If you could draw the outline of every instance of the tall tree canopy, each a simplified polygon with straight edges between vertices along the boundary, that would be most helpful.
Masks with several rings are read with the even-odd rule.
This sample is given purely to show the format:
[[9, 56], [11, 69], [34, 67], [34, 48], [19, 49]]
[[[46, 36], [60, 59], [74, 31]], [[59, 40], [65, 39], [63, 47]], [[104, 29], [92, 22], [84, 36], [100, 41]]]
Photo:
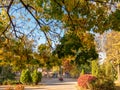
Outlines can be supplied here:
[[74, 60], [71, 60], [71, 64], [72, 62], [76, 65], [79, 66], [83, 64], [87, 64], [89, 65], [91, 60], [94, 60], [98, 58], [98, 56], [97, 52], [95, 48], [94, 38], [93, 35], [92, 35], [89, 33], [85, 33], [83, 34], [83, 38], [78, 37], [75, 33], [71, 32], [68, 32], [68, 34], [67, 32], [61, 40], [59, 46], [58, 44], [54, 52], [53, 53], [57, 54], [59, 58], [64, 58], [69, 56], [73, 56], [74, 58]]
[[[27, 37], [36, 37], [36, 35], [38, 39], [42, 37], [45, 37], [51, 47], [51, 42], [49, 41], [56, 42], [59, 38], [62, 30], [71, 30], [78, 33], [77, 34], [82, 31], [84, 32], [93, 30], [95, 32], [99, 32], [101, 33], [107, 30], [114, 28], [116, 24], [117, 31], [118, 29], [119, 31], [119, 9], [118, 5], [119, 0], [8, 0], [0, 0], [0, 9], [1, 7], [0, 14], [0, 26], [1, 30], [0, 31], [0, 35], [4, 35], [6, 37], [12, 33], [13, 34], [17, 37], [23, 36], [23, 34], [27, 34]], [[114, 22], [118, 22], [118, 23], [115, 24]], [[117, 17], [114, 16], [116, 15]], [[57, 37], [56, 39], [54, 38]]]
[[107, 38], [106, 36], [107, 40], [105, 45], [106, 53], [106, 57], [107, 55], [106, 60], [111, 63], [112, 63], [112, 64], [115, 68], [117, 70], [118, 76], [117, 76], [120, 83], [120, 41], [119, 43], [120, 39], [120, 32], [116, 31], [111, 31], [111, 33], [110, 31], [108, 35], [107, 33]]
[[[0, 66], [2, 65], [6, 66], [8, 65], [12, 67], [13, 67], [14, 70], [21, 70], [25, 68], [30, 66], [31, 65], [36, 64], [32, 62], [34, 62], [38, 61], [34, 58], [34, 54], [32, 48], [33, 50], [33, 42], [32, 40], [28, 40], [26, 37], [22, 38], [26, 40], [21, 40], [13, 38], [11, 39], [6, 39], [3, 41], [1, 43], [0, 52], [1, 50], [0, 57], [1, 57], [0, 60]], [[39, 63], [40, 62], [36, 63], [39, 64]], [[24, 41], [26, 42], [23, 42]]]
[[[61, 57], [67, 55], [75, 55], [75, 52], [79, 52], [76, 56], [76, 61], [84, 60], [85, 61], [89, 59], [94, 59], [98, 56], [96, 55], [94, 46], [93, 41], [94, 40], [91, 34], [88, 33], [93, 32], [103, 33], [104, 31], [113, 29], [119, 31], [120, 29], [120, 13], [119, 2], [120, 0], [0, 0], [0, 42], [4, 36], [6, 38], [14, 37], [19, 38], [24, 42], [23, 37], [25, 36], [28, 38], [32, 38], [36, 41], [36, 38], [41, 40], [45, 38], [49, 46], [49, 47], [54, 48], [52, 47], [53, 43], [58, 43], [58, 40], [62, 39], [61, 40], [61, 45], [58, 45], [57, 48], [60, 48], [56, 51], [59, 53], [59, 57]], [[62, 37], [64, 33], [64, 30], [68, 32], [73, 32], [72, 38], [71, 35], [65, 33], [65, 36], [61, 39], [61, 35]], [[90, 58], [92, 57], [90, 56], [95, 57], [95, 58]], [[24, 46], [23, 45], [22, 51], [23, 50]]]
[[107, 60], [114, 62], [115, 65], [116, 63], [116, 65], [120, 63], [120, 59], [119, 61], [120, 55], [119, 56], [120, 48], [119, 50], [120, 46], [120, 41], [119, 43], [120, 39], [120, 35], [119, 37], [120, 33], [120, 32], [116, 31], [112, 31], [108, 33], [106, 39], [107, 39], [105, 44], [105, 48], [106, 52]]

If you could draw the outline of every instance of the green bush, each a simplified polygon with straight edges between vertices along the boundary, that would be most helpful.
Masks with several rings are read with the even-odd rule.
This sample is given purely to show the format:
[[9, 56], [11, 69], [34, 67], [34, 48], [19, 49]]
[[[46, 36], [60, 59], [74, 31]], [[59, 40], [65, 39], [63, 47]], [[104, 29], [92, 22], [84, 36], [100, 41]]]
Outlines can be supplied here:
[[27, 70], [23, 70], [20, 77], [20, 82], [23, 84], [30, 84], [32, 81], [31, 74], [30, 76], [30, 72], [27, 68]]
[[10, 79], [8, 80], [15, 80], [15, 76], [17, 76], [15, 74], [12, 70], [10, 66], [6, 66], [2, 68], [2, 70], [1, 77], [2, 81]]
[[97, 78], [93, 83], [92, 81], [89, 85], [89, 88], [92, 88], [89, 90], [115, 90], [114, 77], [114, 72], [112, 70], [111, 64], [110, 63], [106, 63], [100, 66], [99, 67], [98, 71]]
[[41, 80], [42, 76], [43, 75], [39, 72], [36, 71], [38, 70], [34, 70], [32, 74], [32, 80], [33, 84], [37, 85]]
[[20, 82], [16, 80], [12, 80], [8, 79], [9, 80], [5, 80], [1, 83], [4, 85], [11, 85], [18, 84]]
[[82, 69], [80, 75], [84, 75], [85, 74], [84, 69]]
[[39, 81], [41, 81], [42, 77], [42, 73], [40, 72], [38, 72]]
[[100, 78], [96, 79], [96, 81], [90, 83], [89, 86], [90, 90], [115, 90], [115, 85], [113, 81], [113, 80], [105, 78], [103, 79]]
[[92, 63], [92, 74], [93, 76], [97, 76], [98, 74], [98, 61], [97, 60], [93, 60]]

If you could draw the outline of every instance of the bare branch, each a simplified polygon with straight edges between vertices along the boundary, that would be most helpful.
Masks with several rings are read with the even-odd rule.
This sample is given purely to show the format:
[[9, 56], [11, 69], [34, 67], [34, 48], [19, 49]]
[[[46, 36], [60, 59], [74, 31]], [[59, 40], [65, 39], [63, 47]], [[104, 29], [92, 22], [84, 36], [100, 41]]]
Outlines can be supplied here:
[[27, 5], [21, 0], [20, 1], [25, 8], [31, 15], [36, 21], [38, 24], [40, 28], [42, 27], [39, 21], [33, 14], [29, 9]]
[[7, 13], [11, 24], [13, 28], [14, 33], [15, 31], [15, 36], [17, 37], [16, 30], [15, 30], [15, 26], [9, 13], [11, 7], [14, 1], [15, 0], [11, 0], [9, 5], [7, 9]]
[[[29, 9], [28, 7], [30, 7], [26, 5], [23, 1], [24, 0], [20, 0], [20, 1], [25, 8], [31, 15], [36, 21], [38, 24], [40, 28], [42, 28], [41, 23], [39, 21], [33, 14]], [[45, 31], [44, 30], [43, 32], [49, 45], [53, 50], [52, 44], [51, 46], [48, 36], [47, 38], [47, 35]]]
[[0, 8], [8, 8], [10, 6], [0, 6]]

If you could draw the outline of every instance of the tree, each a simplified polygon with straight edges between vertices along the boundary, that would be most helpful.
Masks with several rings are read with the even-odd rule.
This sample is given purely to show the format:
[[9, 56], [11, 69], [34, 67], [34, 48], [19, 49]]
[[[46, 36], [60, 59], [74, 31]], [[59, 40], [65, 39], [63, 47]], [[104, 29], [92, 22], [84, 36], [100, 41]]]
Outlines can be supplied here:
[[33, 41], [26, 38], [26, 37], [22, 38], [25, 40], [14, 39], [16, 38], [9, 39], [5, 39], [5, 40], [2, 44], [2, 48], [0, 48], [1, 50], [1, 55], [2, 57], [1, 62], [0, 64], [6, 66], [4, 65], [8, 65], [13, 68], [16, 72], [16, 70], [22, 71], [21, 70], [30, 66], [31, 65], [33, 65], [33, 60], [35, 63], [36, 61], [38, 65], [40, 63], [38, 62], [37, 61], [34, 57], [33, 50], [32, 51], [33, 47]]
[[120, 68], [119, 70], [120, 64], [120, 59], [119, 61], [120, 55], [119, 56], [120, 49], [120, 45], [119, 41], [120, 37], [119, 38], [120, 32], [116, 31], [112, 31], [107, 34], [107, 39], [105, 47], [107, 59], [107, 61], [111, 62], [114, 66], [116, 68], [117, 66], [117, 70], [118, 76], [117, 74], [118, 77], [119, 82], [120, 80]]
[[[118, 5], [119, 0], [18, 0], [0, 0], [0, 8], [2, 8], [0, 11], [1, 14], [0, 19], [0, 36], [4, 36], [6, 38], [11, 38], [11, 34], [14, 37], [18, 38], [23, 41], [23, 38], [25, 34], [27, 38], [33, 38], [34, 40], [39, 39], [41, 39], [41, 36], [45, 38], [49, 46], [53, 49], [52, 45], [53, 42], [56, 43], [64, 33], [63, 30], [74, 32], [74, 34], [78, 36], [83, 43], [82, 44], [82, 45], [86, 45], [81, 47], [83, 48], [77, 51], [78, 53], [76, 56], [75, 63], [78, 64], [77, 61], [81, 62], [82, 59], [83, 63], [88, 62], [90, 58], [90, 60], [95, 59], [97, 55], [95, 52], [94, 45], [92, 49], [91, 47], [93, 42], [92, 40], [94, 40], [93, 37], [88, 33], [93, 32], [95, 32], [102, 33], [107, 30], [113, 29], [119, 31], [119, 7], [115, 4], [117, 3]], [[66, 53], [60, 52], [58, 57], [61, 58], [63, 55], [74, 54], [76, 53], [68, 47], [64, 47], [66, 50], [62, 50]], [[56, 46], [60, 48], [64, 46], [61, 45]], [[74, 47], [71, 48], [76, 50], [79, 46], [75, 49]], [[27, 58], [28, 54], [26, 55], [24, 59]], [[87, 42], [87, 41], [91, 41], [92, 42], [87, 43]], [[9, 55], [13, 56], [12, 55], [11, 52]], [[72, 42], [68, 45], [73, 44]], [[79, 57], [82, 56], [84, 57]], [[92, 55], [92, 59], [91, 58]]]
[[[70, 30], [76, 32], [84, 32], [93, 30], [94, 32], [98, 32], [102, 33], [106, 30], [108, 30], [116, 26], [116, 24], [113, 23], [118, 21], [113, 17], [114, 17], [114, 14], [117, 8], [118, 9], [120, 8], [115, 5], [120, 1], [118, 0], [33, 0], [35, 1], [29, 0], [8, 0], [10, 1], [4, 0], [0, 0], [0, 6], [2, 15], [0, 20], [1, 24], [1, 28], [3, 27], [5, 28], [1, 29], [1, 35], [8, 36], [7, 33], [9, 32], [13, 34], [18, 38], [19, 38], [25, 34], [27, 34], [28, 37], [41, 35], [45, 37], [48, 42], [49, 46], [53, 47], [50, 41], [54, 42], [58, 40], [61, 35], [60, 35], [62, 30], [60, 29]], [[118, 26], [119, 28], [119, 21], [117, 24], [117, 28]], [[31, 25], [31, 22], [34, 23], [32, 27]], [[56, 37], [56, 36], [59, 38], [54, 39], [52, 39]], [[26, 25], [26, 28], [24, 28], [24, 25]], [[113, 12], [113, 7], [115, 8]], [[3, 14], [4, 12], [4, 16]]]
[[[90, 65], [90, 61], [93, 60], [97, 59], [98, 57], [98, 55], [95, 49], [94, 39], [92, 35], [89, 33], [83, 33], [83, 37], [79, 37], [73, 32], [69, 32], [65, 34], [63, 38], [61, 38], [61, 42], [60, 43], [55, 50], [54, 52], [53, 50], [53, 53], [58, 55], [58, 57], [64, 60], [64, 58], [66, 58], [70, 56], [74, 58], [71, 58], [70, 62], [74, 65], [79, 68], [81, 68], [81, 67], [85, 69], [84, 66], [84, 65], [88, 65], [88, 66]], [[62, 61], [65, 62], [67, 61]]]
[[53, 52], [53, 53], [57, 53], [59, 58], [60, 58], [70, 55], [75, 55], [75, 54], [79, 48], [80, 47], [82, 47], [82, 45], [81, 41], [77, 35], [76, 37], [76, 34], [69, 32], [63, 36], [60, 41], [61, 44], [58, 44], [56, 48]]
[[45, 67], [49, 69], [53, 67], [54, 66], [58, 65], [60, 62], [58, 60], [57, 56], [53, 55], [52, 54], [51, 48], [50, 48], [48, 44], [40, 44], [38, 47], [38, 52], [39, 60], [43, 67]]

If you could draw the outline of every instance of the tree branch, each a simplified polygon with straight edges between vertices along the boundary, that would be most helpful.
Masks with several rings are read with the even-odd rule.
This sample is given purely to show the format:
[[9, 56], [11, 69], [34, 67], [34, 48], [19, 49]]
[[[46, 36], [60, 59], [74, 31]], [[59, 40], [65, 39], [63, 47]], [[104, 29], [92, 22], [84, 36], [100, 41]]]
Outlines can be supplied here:
[[0, 6], [0, 8], [8, 8], [10, 6]]
[[[23, 1], [24, 0], [20, 0], [20, 1], [27, 11], [28, 11], [38, 24], [40, 28], [42, 28], [41, 23], [39, 21], [33, 14], [29, 9], [29, 7], [28, 9], [29, 5], [27, 6]], [[52, 45], [51, 45], [48, 37], [47, 36], [46, 32], [44, 30], [43, 32], [48, 42], [49, 46], [53, 49]]]
[[0, 36], [3, 35], [5, 35], [5, 33], [10, 25], [11, 24], [8, 24], [4, 31], [0, 34]]
[[7, 9], [7, 14], [9, 18], [10, 22], [11, 26], [12, 24], [13, 30], [15, 33], [16, 38], [17, 36], [17, 32], [16, 34], [15, 26], [9, 13], [10, 11], [10, 9], [14, 1], [15, 0], [11, 0]]

